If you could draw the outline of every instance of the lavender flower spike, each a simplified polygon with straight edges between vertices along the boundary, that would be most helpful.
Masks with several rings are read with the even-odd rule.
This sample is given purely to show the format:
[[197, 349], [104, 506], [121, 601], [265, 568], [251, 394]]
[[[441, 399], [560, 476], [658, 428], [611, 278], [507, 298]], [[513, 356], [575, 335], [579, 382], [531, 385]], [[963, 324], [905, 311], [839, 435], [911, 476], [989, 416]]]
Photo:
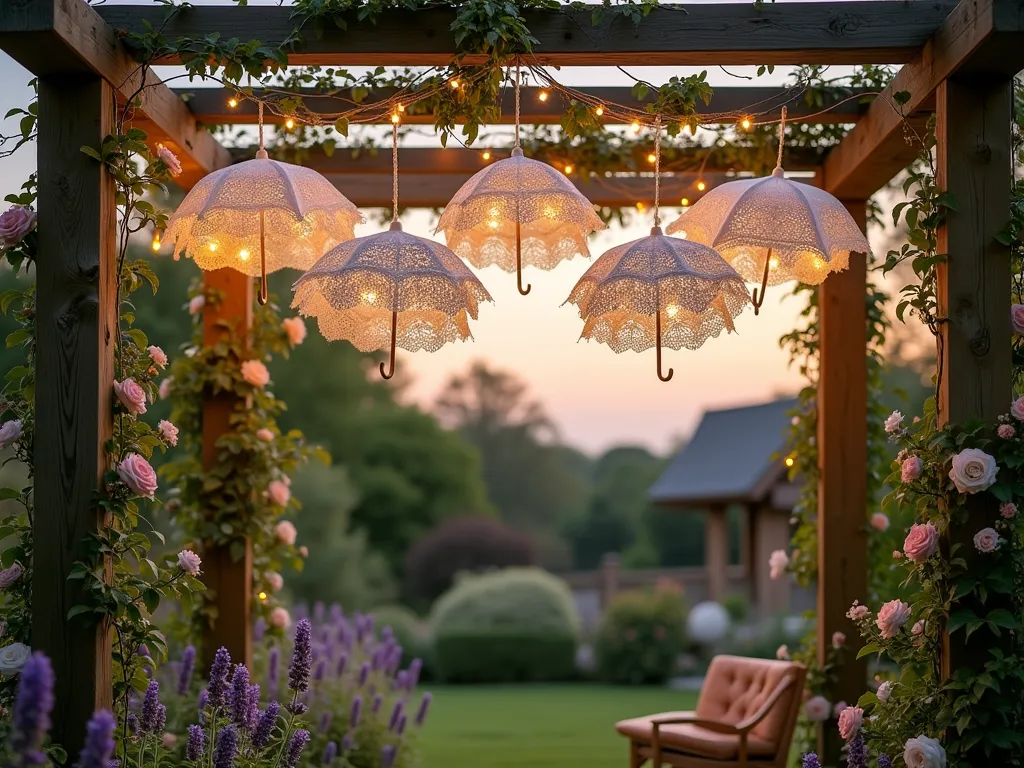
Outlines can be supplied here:
[[271, 701], [264, 712], [260, 716], [254, 732], [252, 736], [252, 745], [258, 749], [263, 749], [267, 747], [270, 742], [279, 714], [279, 704], [275, 701]]
[[392, 768], [396, 757], [396, 748], [392, 745], [386, 745], [382, 748], [381, 755], [381, 768]]
[[154, 733], [157, 729], [158, 709], [160, 705], [159, 694], [159, 682], [156, 680], [151, 680], [144, 695], [141, 709], [140, 724], [141, 730], [145, 733]]
[[366, 684], [369, 677], [370, 671], [370, 666], [368, 662], [364, 662], [361, 666], [358, 678], [358, 684], [360, 687]]
[[84, 744], [75, 768], [108, 768], [116, 747], [114, 736], [116, 724], [113, 714], [107, 710], [102, 709], [95, 712], [88, 723]]
[[404, 707], [403, 701], [401, 699], [396, 702], [390, 718], [388, 728], [393, 731], [395, 730], [398, 724], [399, 720], [403, 713]]
[[198, 762], [202, 760], [205, 750], [205, 733], [203, 729], [200, 725], [193, 724], [188, 726], [188, 738], [186, 746], [186, 759], [192, 762]]
[[219, 732], [214, 754], [213, 757], [213, 768], [231, 768], [238, 751], [238, 733], [234, 725], [228, 725]]
[[429, 707], [432, 701], [432, 694], [429, 692], [425, 692], [420, 703], [415, 720], [416, 726], [422, 726], [424, 722], [429, 709]]
[[331, 710], [325, 710], [322, 715], [319, 724], [319, 731], [322, 733], [326, 733], [331, 723], [333, 716]]
[[222, 706], [225, 702], [231, 663], [230, 655], [225, 647], [221, 647], [216, 653], [211, 667], [208, 688], [208, 705], [214, 708]]
[[126, 725], [129, 736], [133, 738], [139, 736], [140, 727], [138, 717], [133, 713], [128, 713], [126, 720]]
[[892, 768], [893, 764], [892, 759], [889, 755], [885, 754], [879, 754], [877, 757], [877, 764], [878, 768]]
[[312, 632], [311, 625], [308, 619], [302, 619], [296, 625], [294, 642], [291, 662], [289, 668], [289, 688], [298, 692], [302, 692], [308, 689], [312, 663], [311, 636]]
[[348, 661], [348, 657], [347, 653], [342, 652], [339, 657], [337, 664], [335, 673], [337, 678], [341, 678], [343, 675]]
[[323, 766], [330, 766], [333, 762], [337, 754], [338, 746], [335, 741], [329, 741], [325, 747], [321, 762]]
[[295, 768], [300, 760], [302, 752], [310, 739], [309, 731], [301, 729], [294, 732], [288, 743], [283, 757], [282, 764], [287, 768]]
[[403, 713], [399, 718], [396, 730], [397, 735], [402, 738], [407, 724], [407, 716]]
[[232, 721], [240, 727], [245, 727], [248, 721], [250, 676], [247, 667], [243, 664], [237, 664], [234, 669], [229, 696], [229, 702], [231, 707], [230, 714]]
[[802, 768], [821, 768], [821, 764], [817, 755], [818, 754], [812, 752], [805, 755], [802, 761]]
[[847, 763], [847, 768], [868, 768], [868, 754], [867, 747], [863, 735], [859, 734], [850, 741], [848, 746]]
[[248, 694], [248, 706], [246, 716], [245, 728], [251, 732], [256, 727], [260, 713], [259, 707], [261, 692], [259, 684], [254, 684], [249, 687]]
[[349, 724], [349, 728], [353, 729], [357, 727], [360, 721], [362, 705], [362, 697], [357, 695], [353, 699], [351, 705]]
[[157, 707], [154, 732], [157, 733], [163, 733], [166, 725], [167, 709], [165, 705], [159, 704]]
[[188, 645], [183, 653], [176, 691], [179, 696], [183, 696], [187, 694], [190, 688], [194, 671], [196, 654], [196, 648], [192, 645]]
[[379, 712], [383, 702], [383, 695], [378, 693], [374, 695], [371, 706], [372, 713], [376, 716]]

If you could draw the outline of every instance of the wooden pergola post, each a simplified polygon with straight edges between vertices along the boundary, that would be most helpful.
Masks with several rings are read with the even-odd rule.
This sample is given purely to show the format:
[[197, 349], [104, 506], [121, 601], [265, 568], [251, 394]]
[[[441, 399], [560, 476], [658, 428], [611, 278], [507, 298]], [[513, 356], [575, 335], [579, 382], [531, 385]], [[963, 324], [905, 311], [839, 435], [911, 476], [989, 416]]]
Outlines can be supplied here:
[[38, 242], [36, 316], [37, 345], [33, 557], [32, 647], [50, 656], [56, 677], [52, 740], [75, 752], [83, 740], [87, 720], [98, 707], [112, 708], [110, 628], [79, 619], [67, 620], [69, 609], [87, 601], [80, 581], [67, 581], [74, 562], [87, 558], [87, 538], [101, 523], [93, 495], [110, 463], [105, 444], [112, 434], [112, 386], [117, 335], [116, 286], [116, 210], [113, 181], [103, 165], [81, 152], [82, 145], [97, 147], [111, 129], [115, 103], [112, 88], [98, 76], [71, 72], [39, 78], [38, 179]]
[[[939, 388], [937, 401], [939, 425], [982, 419], [992, 424], [999, 415], [1007, 412], [1012, 395], [1010, 317], [1011, 290], [1010, 249], [995, 238], [1009, 218], [1012, 178], [1012, 77], [957, 77], [942, 81], [936, 95], [937, 185], [955, 197], [956, 210], [949, 210], [939, 233], [938, 252], [949, 254], [946, 262], [938, 267], [937, 293], [940, 330], [938, 341]], [[982, 631], [966, 639], [963, 629], [952, 636], [944, 632], [942, 646], [942, 673], [947, 676], [964, 666], [981, 669], [995, 643], [1013, 644], [1009, 633], [1004, 632], [1001, 641]], [[973, 498], [966, 524], [948, 532], [949, 543], [961, 543], [957, 555], [966, 559], [968, 569], [979, 554], [971, 542], [975, 533], [998, 518], [996, 504]], [[961, 757], [965, 765], [1009, 765], [1009, 750], [984, 754], [979, 750]], [[984, 608], [976, 606], [982, 615], [998, 606], [990, 600]]]
[[705, 551], [704, 556], [708, 582], [708, 599], [718, 601], [722, 600], [726, 595], [728, 583], [727, 572], [729, 554], [728, 523], [725, 505], [717, 504], [708, 508], [705, 519]]
[[[252, 543], [246, 540], [241, 559], [233, 557], [230, 546], [205, 545], [203, 555], [203, 579], [207, 589], [205, 598], [212, 613], [212, 620], [205, 626], [203, 638], [204, 662], [209, 665], [217, 648], [226, 647], [234, 663], [243, 663], [252, 668]], [[224, 298], [218, 303], [208, 303], [203, 312], [204, 344], [211, 347], [227, 335], [230, 327], [247, 342], [252, 326], [253, 302], [253, 280], [242, 273], [228, 268], [204, 273], [204, 288], [209, 292], [220, 292]], [[228, 393], [205, 393], [202, 415], [202, 465], [206, 471], [216, 462], [217, 440], [230, 429], [230, 420], [239, 400]]]
[[[867, 540], [865, 530], [867, 499], [867, 361], [865, 349], [866, 308], [866, 255], [851, 253], [849, 269], [829, 276], [819, 287], [819, 323], [820, 345], [819, 380], [817, 393], [819, 469], [818, 513], [817, 650], [819, 663], [826, 661], [835, 631], [846, 633], [848, 650], [838, 671], [832, 700], [854, 704], [864, 691], [866, 680], [866, 660], [855, 658], [861, 643], [845, 614], [854, 600], [865, 600], [867, 593]], [[819, 753], [825, 765], [837, 765], [842, 743], [833, 722], [819, 727]], [[863, 230], [867, 221], [865, 201], [844, 203]]]

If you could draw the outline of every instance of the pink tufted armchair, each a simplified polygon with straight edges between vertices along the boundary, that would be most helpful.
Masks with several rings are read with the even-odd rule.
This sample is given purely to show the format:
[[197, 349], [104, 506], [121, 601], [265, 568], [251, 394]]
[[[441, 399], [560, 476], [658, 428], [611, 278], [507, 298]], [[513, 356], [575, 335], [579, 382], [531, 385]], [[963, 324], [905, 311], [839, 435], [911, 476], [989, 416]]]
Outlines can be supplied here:
[[653, 768], [660, 768], [665, 764], [681, 768], [785, 768], [802, 697], [806, 669], [798, 663], [720, 655], [712, 660], [694, 712], [669, 712], [621, 721], [615, 728], [630, 740], [630, 768], [640, 768], [649, 759]]

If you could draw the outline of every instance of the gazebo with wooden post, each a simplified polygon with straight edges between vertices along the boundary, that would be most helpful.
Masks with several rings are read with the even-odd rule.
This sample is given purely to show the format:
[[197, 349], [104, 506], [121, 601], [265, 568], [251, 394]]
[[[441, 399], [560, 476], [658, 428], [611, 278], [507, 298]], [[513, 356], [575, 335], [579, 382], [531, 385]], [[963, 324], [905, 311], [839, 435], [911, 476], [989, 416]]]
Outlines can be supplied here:
[[[903, 64], [892, 83], [864, 110], [847, 103], [831, 114], [806, 119], [857, 123], [843, 141], [811, 168], [816, 183], [837, 197], [863, 227], [868, 198], [914, 160], [919, 151], [904, 138], [905, 121], [920, 128], [932, 112], [936, 115], [938, 185], [960, 201], [941, 226], [939, 251], [952, 255], [937, 271], [943, 377], [938, 402], [942, 422], [978, 417], [993, 420], [1004, 411], [1011, 390], [1009, 344], [1010, 251], [994, 237], [1005, 223], [1010, 197], [1012, 79], [1024, 65], [1024, 12], [1017, 0], [972, 0], [908, 3], [898, 0], [764, 4], [701, 3], [680, 12], [660, 6], [638, 27], [611, 13], [593, 27], [587, 8], [526, 11], [537, 64], [562, 66], [661, 65]], [[108, 394], [113, 375], [116, 200], [106, 169], [78, 149], [110, 134], [114, 104], [138, 92], [137, 124], [180, 155], [184, 188], [234, 159], [201, 125], [253, 121], [248, 108], [225, 113], [225, 92], [197, 92], [189, 102], [134, 62], [119, 33], [163, 24], [164, 7], [126, 4], [91, 6], [80, 0], [0, 0], [0, 46], [39, 78], [37, 327], [38, 337], [34, 617], [32, 645], [52, 657], [58, 683], [55, 740], [76, 754], [89, 713], [110, 701], [110, 637], [65, 618], [79, 587], [67, 578], [85, 535], [99, 523], [91, 496], [103, 470], [104, 443], [113, 428]], [[820, 285], [819, 481], [818, 652], [824, 657], [833, 631], [849, 629], [845, 611], [866, 592], [866, 458], [865, 257]], [[451, 9], [391, 10], [374, 25], [356, 18], [298, 42], [288, 64], [423, 66], [448, 63], [456, 52]], [[291, 8], [274, 6], [199, 6], [174, 15], [162, 31], [169, 38], [227, 34], [274, 44], [292, 27]], [[220, 619], [207, 641], [225, 645], [239, 660], [251, 660], [249, 560], [233, 561], [224, 551], [204, 553], [206, 581], [214, 587]], [[403, 194], [406, 205], [440, 207], [479, 160], [463, 150], [413, 150], [403, 152]], [[358, 205], [381, 205], [390, 198], [389, 165], [367, 157], [353, 162], [339, 154], [312, 158], [313, 165], [343, 186]], [[222, 318], [249, 323], [253, 282], [238, 272], [207, 272], [206, 283], [227, 293], [228, 301], [204, 319], [211, 336]], [[626, 176], [613, 183], [578, 182], [598, 205], [635, 205], [650, 183]], [[839, 671], [835, 697], [855, 702], [866, 684], [864, 660], [847, 662]], [[769, 96], [758, 88], [716, 89], [712, 108], [722, 110]], [[204, 413], [203, 439], [212, 447], [231, 405], [210, 400]], [[560, 105], [527, 98], [523, 121], [557, 123]], [[943, 664], [948, 673], [972, 652], [961, 634], [947, 638]], [[666, 195], [682, 196], [695, 179], [686, 173], [665, 176]], [[969, 541], [970, 530], [952, 534]]]

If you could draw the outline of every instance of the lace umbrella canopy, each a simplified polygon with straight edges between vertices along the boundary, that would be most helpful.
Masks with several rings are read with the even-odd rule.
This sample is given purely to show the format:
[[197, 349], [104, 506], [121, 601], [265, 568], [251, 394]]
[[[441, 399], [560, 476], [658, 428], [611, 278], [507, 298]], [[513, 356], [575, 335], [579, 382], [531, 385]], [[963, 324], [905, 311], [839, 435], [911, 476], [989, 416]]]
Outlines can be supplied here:
[[523, 264], [549, 270], [578, 254], [590, 257], [586, 239], [590, 232], [606, 228], [593, 206], [563, 174], [547, 164], [525, 157], [519, 143], [520, 79], [517, 64], [515, 86], [515, 143], [511, 157], [498, 161], [476, 173], [459, 190], [442, 213], [435, 232], [444, 231], [448, 247], [479, 269], [496, 263], [505, 272], [517, 272], [517, 287], [522, 295], [528, 294], [531, 286], [522, 284]]
[[678, 233], [689, 240], [714, 247], [748, 282], [761, 283], [760, 293], [754, 288], [752, 300], [756, 315], [762, 305], [766, 286], [794, 280], [813, 285], [820, 284], [830, 273], [847, 269], [850, 252], [868, 253], [868, 241], [855, 221], [840, 201], [821, 189], [785, 178], [782, 161], [785, 114], [783, 109], [777, 166], [769, 177], [728, 182], [710, 191], [666, 229], [669, 234]]
[[388, 380], [394, 375], [396, 347], [414, 351], [435, 351], [448, 342], [472, 338], [468, 318], [477, 319], [479, 302], [492, 300], [486, 289], [454, 252], [439, 243], [403, 232], [398, 219], [397, 122], [394, 127], [393, 167], [394, 219], [388, 231], [348, 241], [332, 249], [295, 282], [293, 306], [304, 316], [316, 317], [321, 334], [329, 340], [347, 339], [360, 351], [390, 349], [389, 368], [380, 362], [380, 375]]
[[228, 267], [261, 279], [259, 302], [264, 305], [267, 299], [267, 273], [286, 267], [306, 270], [329, 249], [354, 237], [354, 227], [364, 219], [355, 206], [326, 179], [314, 170], [270, 159], [263, 147], [262, 101], [259, 105], [259, 149], [254, 160], [242, 162], [207, 175], [187, 195], [169, 221], [165, 237], [173, 237], [175, 258], [187, 254], [205, 271]]
[[629, 349], [640, 352], [655, 346], [657, 371], [660, 381], [670, 381], [674, 370], [662, 373], [662, 347], [697, 349], [710, 337], [716, 337], [724, 330], [733, 331], [735, 318], [750, 300], [742, 278], [716, 251], [705, 245], [664, 235], [660, 227], [659, 202], [660, 146], [655, 134], [656, 180], [654, 225], [649, 236], [615, 247], [601, 255], [580, 279], [567, 300], [577, 306], [585, 322], [581, 337], [608, 344], [617, 354]]

